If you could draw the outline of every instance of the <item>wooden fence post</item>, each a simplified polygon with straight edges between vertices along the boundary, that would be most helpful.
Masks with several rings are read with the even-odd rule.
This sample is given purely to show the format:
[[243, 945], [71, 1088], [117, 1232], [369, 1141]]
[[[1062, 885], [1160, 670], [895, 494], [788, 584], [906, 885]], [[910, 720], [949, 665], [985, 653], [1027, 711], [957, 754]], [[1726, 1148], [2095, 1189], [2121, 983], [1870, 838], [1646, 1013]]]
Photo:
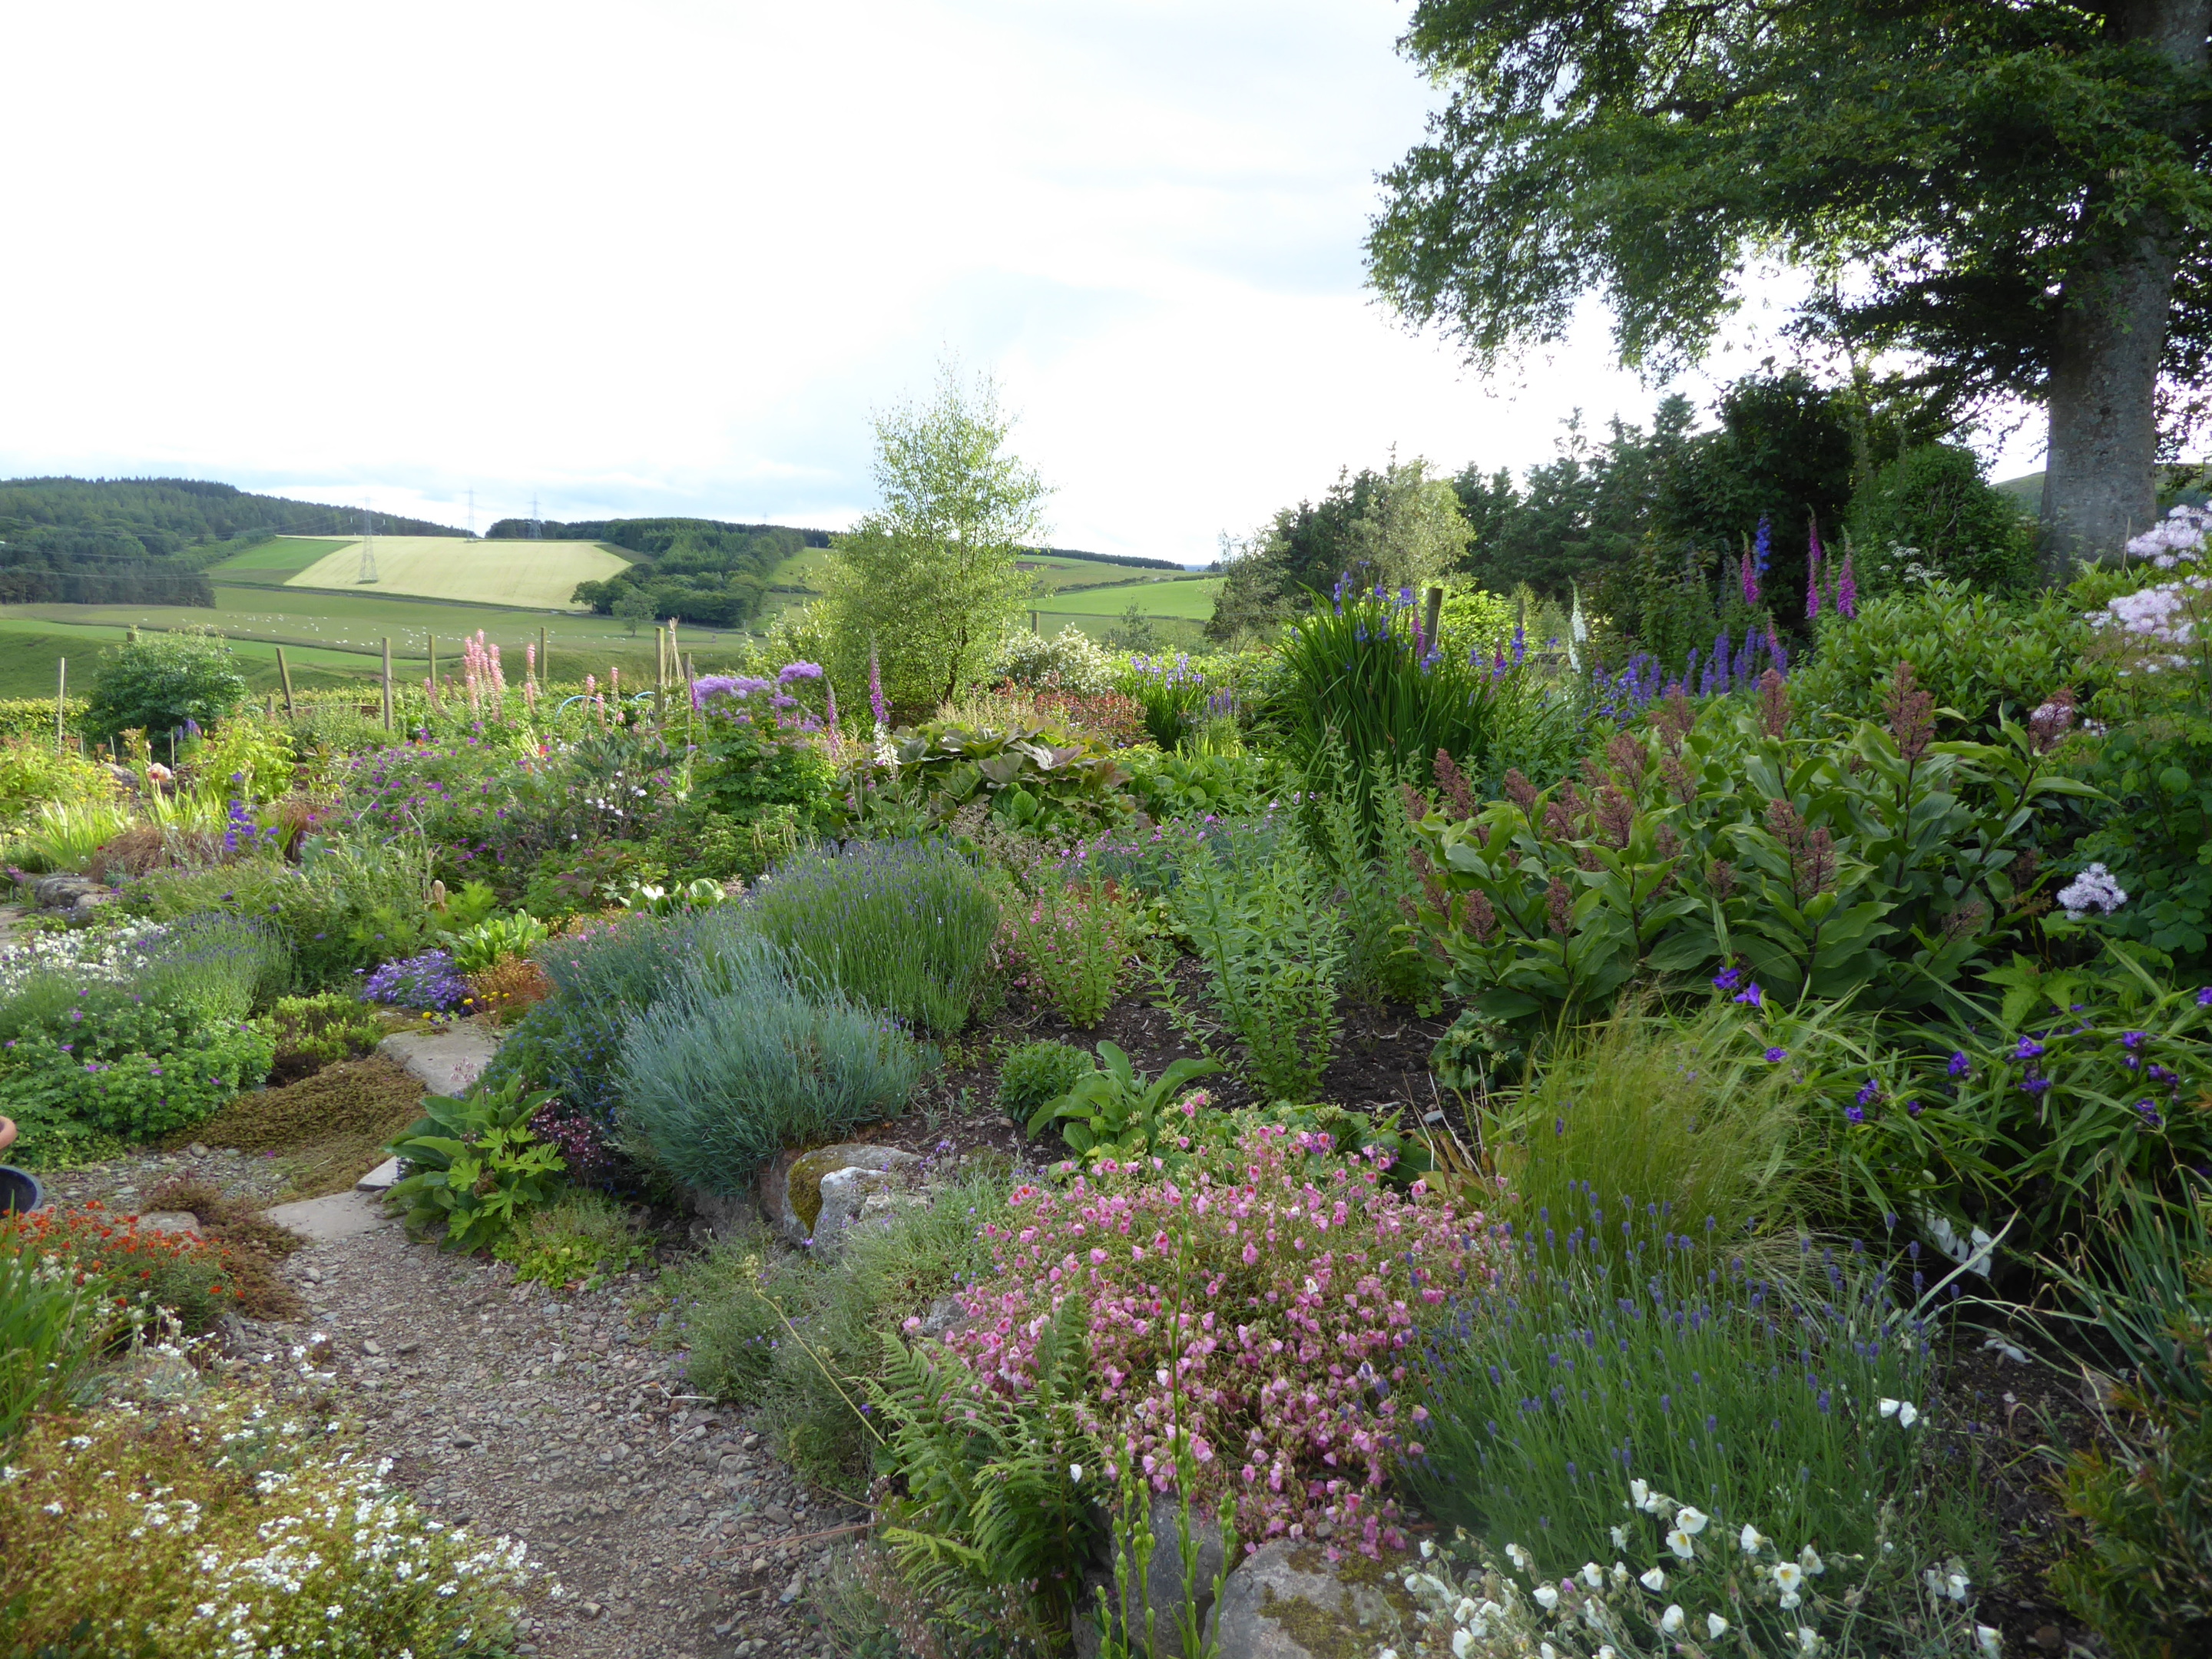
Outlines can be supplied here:
[[392, 730], [394, 709], [392, 660], [392, 641], [389, 635], [382, 638], [382, 708], [384, 729], [388, 732]]
[[288, 720], [296, 722], [296, 710], [292, 684], [284, 648], [281, 644], [275, 648]]
[[58, 754], [63, 751], [64, 745], [64, 722], [66, 675], [66, 658], [58, 659], [58, 664], [56, 713], [56, 736]]

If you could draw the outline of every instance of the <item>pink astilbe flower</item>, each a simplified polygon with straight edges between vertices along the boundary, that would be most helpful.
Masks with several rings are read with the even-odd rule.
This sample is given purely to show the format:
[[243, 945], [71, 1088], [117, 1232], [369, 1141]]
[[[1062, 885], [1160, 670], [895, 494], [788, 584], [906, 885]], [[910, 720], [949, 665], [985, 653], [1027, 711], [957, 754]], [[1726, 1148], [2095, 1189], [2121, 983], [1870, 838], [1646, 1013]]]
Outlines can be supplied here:
[[1432, 1316], [1471, 1274], [1493, 1279], [1492, 1241], [1480, 1214], [1461, 1214], [1417, 1183], [1408, 1198], [1386, 1187], [1381, 1158], [1334, 1153], [1328, 1137], [1258, 1125], [1237, 1140], [1235, 1177], [1176, 1179], [1108, 1164], [1061, 1191], [1026, 1184], [1013, 1194], [1012, 1225], [986, 1227], [996, 1271], [960, 1295], [970, 1323], [944, 1342], [980, 1385], [1017, 1397], [1032, 1387], [1038, 1340], [1053, 1310], [1072, 1292], [1084, 1297], [1096, 1389], [1085, 1426], [1164, 1492], [1177, 1484], [1173, 1436], [1178, 1424], [1200, 1447], [1194, 1496], [1202, 1502], [1233, 1490], [1248, 1549], [1271, 1536], [1310, 1537], [1319, 1522], [1369, 1556], [1403, 1543], [1387, 1474], [1395, 1457], [1423, 1453], [1397, 1397], [1424, 1315]]

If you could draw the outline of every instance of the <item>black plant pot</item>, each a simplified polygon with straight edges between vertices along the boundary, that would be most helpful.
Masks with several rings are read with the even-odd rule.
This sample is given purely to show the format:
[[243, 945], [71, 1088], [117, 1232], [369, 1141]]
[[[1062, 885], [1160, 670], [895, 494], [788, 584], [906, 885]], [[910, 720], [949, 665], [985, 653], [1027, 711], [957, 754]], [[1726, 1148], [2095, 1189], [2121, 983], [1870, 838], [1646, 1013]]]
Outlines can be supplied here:
[[43, 1188], [36, 1178], [27, 1172], [12, 1166], [0, 1165], [0, 1213], [27, 1212], [41, 1207], [44, 1199]]

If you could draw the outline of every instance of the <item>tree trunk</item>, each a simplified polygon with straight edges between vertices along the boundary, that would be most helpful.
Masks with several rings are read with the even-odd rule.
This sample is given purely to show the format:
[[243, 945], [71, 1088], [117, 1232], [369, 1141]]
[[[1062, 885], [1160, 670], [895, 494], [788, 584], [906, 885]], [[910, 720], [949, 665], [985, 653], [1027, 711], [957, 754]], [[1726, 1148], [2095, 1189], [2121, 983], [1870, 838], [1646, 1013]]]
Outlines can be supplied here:
[[2065, 580], [2074, 559], [2092, 560], [2117, 553], [2128, 538], [2142, 531], [2155, 515], [2156, 392], [2176, 264], [2167, 247], [2147, 239], [2119, 258], [2082, 273], [2066, 286], [2048, 383], [2049, 437], [2041, 514], [2045, 572], [2055, 580]]
[[[2095, 559], [2116, 553], [2155, 517], [2156, 394], [2170, 313], [2177, 260], [2175, 240], [2167, 226], [2145, 222], [2134, 240], [2084, 264], [2062, 291], [2047, 388], [2049, 433], [2041, 515], [2044, 566], [2047, 577], [2063, 581], [2075, 558]], [[2151, 45], [2186, 67], [2203, 69], [2212, 19], [2212, 0], [2119, 0], [2105, 9], [2109, 37]]]

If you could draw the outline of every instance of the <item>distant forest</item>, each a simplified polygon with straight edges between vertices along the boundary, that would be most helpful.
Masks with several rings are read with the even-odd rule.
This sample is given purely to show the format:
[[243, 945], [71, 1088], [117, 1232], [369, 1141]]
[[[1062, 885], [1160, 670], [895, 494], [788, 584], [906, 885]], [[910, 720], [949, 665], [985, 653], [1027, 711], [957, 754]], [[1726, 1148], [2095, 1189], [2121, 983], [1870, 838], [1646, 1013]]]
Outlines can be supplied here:
[[[224, 483], [182, 479], [88, 479], [51, 477], [0, 480], [0, 603], [154, 604], [213, 606], [215, 594], [204, 570], [246, 544], [280, 534], [358, 534], [366, 520], [360, 509], [250, 494]], [[365, 515], [379, 535], [459, 536], [459, 529], [381, 512]]]

